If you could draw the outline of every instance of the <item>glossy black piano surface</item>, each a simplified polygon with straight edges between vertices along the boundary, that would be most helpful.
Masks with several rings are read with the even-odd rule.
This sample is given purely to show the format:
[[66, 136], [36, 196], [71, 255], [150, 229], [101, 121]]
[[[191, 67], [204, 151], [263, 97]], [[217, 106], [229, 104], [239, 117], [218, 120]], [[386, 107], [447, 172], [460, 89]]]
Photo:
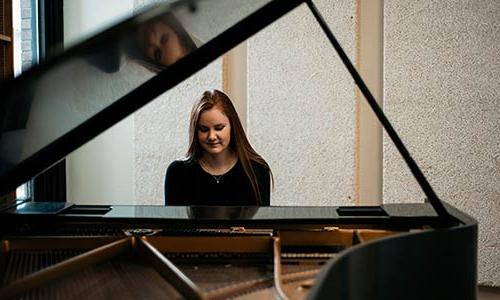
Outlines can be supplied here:
[[[155, 71], [126, 82], [109, 97], [88, 105], [86, 111], [67, 115], [73, 110], [59, 107], [67, 92], [89, 82], [68, 79], [66, 71], [88, 64], [105, 73], [119, 72], [123, 56], [138, 58], [134, 35], [145, 23], [174, 14], [185, 16], [184, 21], [202, 24], [208, 20], [197, 16], [206, 1], [214, 4], [217, 9], [229, 9], [223, 0], [170, 1], [148, 9], [37, 66], [15, 79], [1, 85], [0, 146], [0, 193], [5, 194], [44, 170], [110, 127], [195, 73], [226, 52], [298, 6], [306, 3], [404, 159], [428, 200], [424, 203], [373, 206], [279, 207], [184, 207], [105, 205], [77, 205], [69, 203], [16, 202], [2, 210], [0, 266], [1, 272], [0, 299], [181, 299], [276, 299], [476, 299], [477, 227], [475, 220], [439, 199], [400, 139], [311, 1], [287, 0], [244, 1], [237, 15], [228, 14], [217, 26], [218, 34], [200, 42], [181, 58], [163, 66], [144, 65]], [[49, 110], [54, 122], [51, 132], [40, 132], [35, 122], [46, 119]], [[111, 82], [98, 82], [97, 90]], [[81, 95], [87, 99], [98, 96]], [[81, 93], [92, 93], [90, 88]]]

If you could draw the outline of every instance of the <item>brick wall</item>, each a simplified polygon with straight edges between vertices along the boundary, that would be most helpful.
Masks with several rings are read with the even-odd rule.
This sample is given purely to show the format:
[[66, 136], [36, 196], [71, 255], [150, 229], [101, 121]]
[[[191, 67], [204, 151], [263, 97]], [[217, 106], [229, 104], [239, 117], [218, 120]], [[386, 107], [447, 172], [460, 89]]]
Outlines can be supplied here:
[[21, 49], [22, 69], [23, 71], [27, 69], [33, 65], [37, 60], [38, 51], [37, 48], [37, 38], [36, 17], [36, 7], [35, 0], [21, 0]]

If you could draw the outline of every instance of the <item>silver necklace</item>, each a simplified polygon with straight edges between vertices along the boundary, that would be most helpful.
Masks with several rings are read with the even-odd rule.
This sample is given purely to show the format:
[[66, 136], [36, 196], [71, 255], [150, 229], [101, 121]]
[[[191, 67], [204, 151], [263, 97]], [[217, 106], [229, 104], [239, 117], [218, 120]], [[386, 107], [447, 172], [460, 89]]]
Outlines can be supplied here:
[[220, 181], [223, 175], [225, 175], [226, 174], [214, 175], [209, 172], [208, 171], [205, 162], [201, 160], [199, 160], [200, 166], [203, 168], [201, 169], [205, 169], [205, 173], [206, 172], [214, 178], [217, 184], [219, 184]]
[[215, 179], [217, 184], [219, 184], [219, 183], [221, 179], [224, 174], [218, 175], [213, 175], [211, 174], [214, 179]]

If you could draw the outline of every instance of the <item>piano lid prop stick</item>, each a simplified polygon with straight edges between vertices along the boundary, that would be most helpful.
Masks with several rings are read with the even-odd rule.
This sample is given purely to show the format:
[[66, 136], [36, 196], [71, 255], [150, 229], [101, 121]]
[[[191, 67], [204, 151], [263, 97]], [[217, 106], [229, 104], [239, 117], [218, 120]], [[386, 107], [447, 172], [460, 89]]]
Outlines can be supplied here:
[[206, 299], [197, 286], [190, 279], [159, 251], [147, 241], [144, 239], [138, 239], [140, 245], [139, 250], [142, 255], [151, 262], [156, 270], [180, 293], [187, 299], [200, 300]]

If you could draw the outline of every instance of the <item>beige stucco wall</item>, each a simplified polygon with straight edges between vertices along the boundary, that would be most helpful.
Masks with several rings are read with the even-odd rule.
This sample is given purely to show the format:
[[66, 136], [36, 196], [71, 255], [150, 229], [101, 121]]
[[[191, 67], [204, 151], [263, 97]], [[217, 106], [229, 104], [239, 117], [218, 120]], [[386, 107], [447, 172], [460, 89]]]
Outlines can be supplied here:
[[[303, 5], [275, 23], [248, 41], [248, 83], [247, 124], [249, 139], [259, 153], [261, 153], [271, 166], [275, 179], [275, 187], [272, 197], [272, 205], [338, 205], [353, 204], [354, 126], [354, 86], [319, 26], [306, 6]], [[354, 49], [354, 1], [316, 1], [325, 18], [334, 28], [347, 52], [353, 55]]]
[[[479, 222], [479, 284], [500, 285], [500, 84], [500, 2], [495, 0], [432, 1], [386, 0], [385, 4], [384, 109], [440, 197], [476, 218]], [[383, 189], [385, 202], [422, 201], [424, 196], [416, 186], [391, 143], [384, 139], [384, 184]]]

